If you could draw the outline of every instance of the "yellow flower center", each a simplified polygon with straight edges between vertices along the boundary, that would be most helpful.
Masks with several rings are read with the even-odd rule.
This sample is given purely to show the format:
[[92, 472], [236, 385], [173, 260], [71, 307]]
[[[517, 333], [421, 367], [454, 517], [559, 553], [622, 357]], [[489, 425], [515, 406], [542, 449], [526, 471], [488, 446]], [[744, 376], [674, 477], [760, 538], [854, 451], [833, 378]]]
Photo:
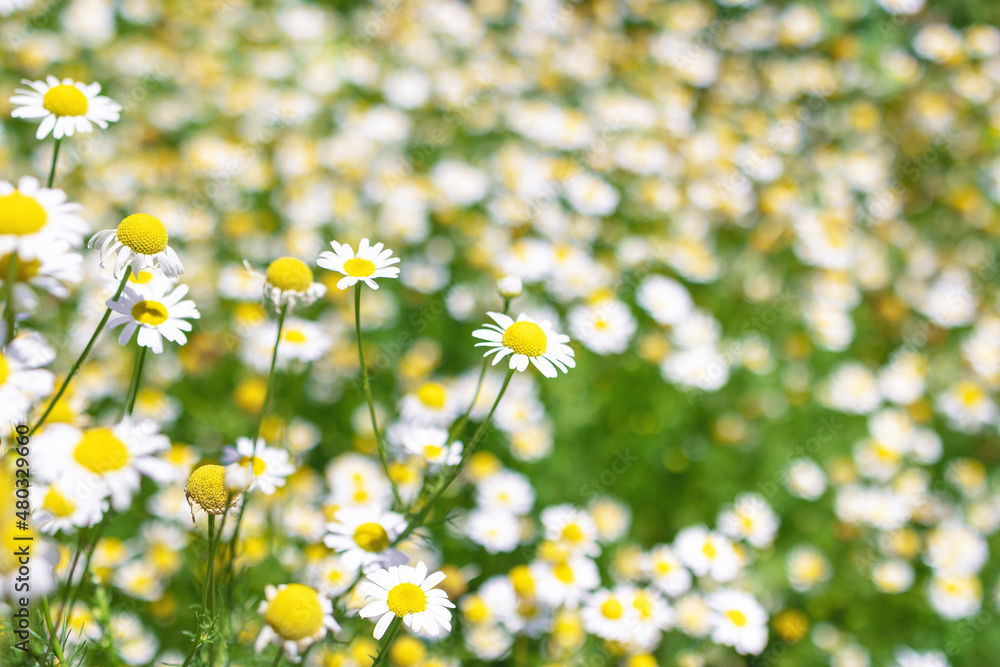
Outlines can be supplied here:
[[424, 454], [426, 458], [430, 459], [434, 459], [441, 456], [443, 449], [442, 447], [435, 445], [425, 445], [424, 448]]
[[426, 650], [423, 643], [418, 638], [407, 636], [403, 636], [395, 641], [390, 651], [390, 657], [393, 663], [401, 667], [410, 667], [422, 663], [426, 655]]
[[733, 609], [725, 612], [726, 617], [735, 625], [739, 627], [743, 627], [747, 624], [747, 619], [744, 613], [738, 610]]
[[706, 541], [703, 546], [702, 550], [705, 556], [710, 559], [714, 559], [717, 555], [717, 550], [714, 544], [710, 541]]
[[486, 620], [489, 616], [489, 608], [480, 596], [474, 595], [471, 600], [465, 608], [465, 614], [468, 620], [474, 623], [480, 623]]
[[356, 528], [353, 538], [356, 543], [363, 549], [370, 552], [380, 552], [385, 550], [389, 545], [389, 538], [387, 532], [380, 524], [372, 522], [368, 522], [360, 525]]
[[250, 464], [252, 458], [253, 466], [253, 475], [258, 476], [264, 473], [266, 469], [266, 463], [259, 457], [252, 457], [244, 456], [239, 461], [239, 465], [244, 468]]
[[287, 641], [298, 641], [316, 635], [323, 626], [323, 610], [317, 593], [312, 588], [299, 584], [290, 584], [277, 593], [269, 603], [263, 614], [264, 619], [272, 628], [278, 636]]
[[25, 195], [15, 190], [9, 194], [0, 196], [0, 234], [7, 235], [26, 235], [35, 233], [43, 227], [47, 221], [47, 212], [34, 198]]
[[528, 566], [524, 565], [518, 565], [511, 569], [508, 575], [515, 592], [522, 597], [531, 597], [534, 593], [534, 579]]
[[85, 94], [76, 86], [60, 84], [49, 89], [45, 94], [43, 100], [43, 105], [46, 110], [58, 116], [79, 116], [87, 113], [89, 106], [89, 101]]
[[553, 573], [558, 580], [566, 584], [571, 584], [574, 580], [574, 573], [572, 567], [565, 562], [559, 562], [553, 569]]
[[418, 399], [425, 405], [432, 408], [439, 409], [445, 405], [446, 399], [446, 392], [443, 386], [437, 383], [429, 382], [421, 386], [417, 393]]
[[514, 323], [505, 330], [502, 339], [502, 344], [516, 353], [531, 357], [537, 357], [545, 353], [547, 349], [547, 340], [544, 332], [536, 323], [524, 321]]
[[573, 543], [580, 542], [584, 536], [582, 529], [576, 523], [570, 523], [563, 528], [562, 533], [562, 538]]
[[0, 385], [4, 384], [8, 378], [10, 374], [10, 370], [4, 354], [0, 353]]
[[43, 501], [43, 508], [48, 511], [54, 516], [60, 518], [64, 518], [72, 515], [76, 509], [76, 505], [57, 490], [55, 486], [49, 488]]
[[268, 267], [266, 273], [267, 282], [280, 290], [294, 292], [307, 292], [313, 283], [313, 274], [311, 270], [305, 263], [298, 259], [290, 257], [285, 257], [274, 260]]
[[[27, 282], [36, 275], [41, 266], [40, 260], [36, 259], [27, 259], [19, 257], [17, 261], [15, 278], [16, 282]], [[0, 256], [0, 276], [6, 277], [9, 272], [11, 254]]]
[[307, 340], [305, 335], [302, 331], [295, 329], [290, 329], [285, 331], [282, 338], [286, 341], [296, 343], [302, 343]]
[[195, 503], [207, 512], [222, 514], [227, 510], [227, 501], [230, 495], [225, 486], [225, 469], [222, 465], [207, 464], [196, 468], [190, 475], [185, 488], [185, 493], [189, 501]]
[[134, 214], [123, 219], [116, 231], [117, 240], [130, 249], [137, 253], [144, 255], [155, 255], [166, 249], [168, 242], [168, 234], [162, 222], [153, 216], [145, 214]]
[[144, 269], [139, 272], [138, 276], [130, 272], [128, 281], [131, 283], [140, 284], [145, 284], [150, 282], [153, 277], [152, 271]]
[[350, 276], [358, 278], [366, 277], [372, 275], [375, 270], [375, 266], [373, 262], [366, 259], [354, 258], [344, 262], [344, 271]]
[[130, 457], [128, 450], [122, 441], [108, 428], [101, 427], [86, 430], [74, 450], [74, 458], [81, 466], [94, 473], [100, 475], [122, 469], [129, 463]]
[[134, 319], [143, 324], [154, 326], [158, 326], [168, 319], [168, 310], [162, 303], [150, 300], [138, 301], [132, 308], [131, 313]]
[[392, 612], [398, 617], [402, 617], [408, 614], [423, 612], [427, 607], [427, 597], [423, 590], [418, 586], [412, 583], [402, 583], [389, 590], [387, 598], [387, 605]]
[[633, 600], [633, 606], [639, 613], [640, 617], [644, 620], [648, 619], [652, 616], [653, 610], [652, 601], [649, 595], [640, 591], [635, 596]]
[[623, 608], [619, 601], [612, 599], [607, 599], [601, 606], [601, 612], [603, 616], [611, 620], [615, 620], [621, 617], [623, 613]]

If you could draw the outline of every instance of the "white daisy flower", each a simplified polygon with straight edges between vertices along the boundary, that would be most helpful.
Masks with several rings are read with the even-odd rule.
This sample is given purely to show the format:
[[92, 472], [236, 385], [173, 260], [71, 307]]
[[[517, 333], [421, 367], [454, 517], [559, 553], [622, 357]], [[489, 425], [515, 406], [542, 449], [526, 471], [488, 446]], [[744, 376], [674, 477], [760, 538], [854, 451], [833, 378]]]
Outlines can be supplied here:
[[222, 460], [223, 464], [232, 464], [236, 463], [242, 466], [248, 466], [252, 463], [253, 482], [249, 488], [258, 488], [266, 495], [273, 495], [277, 488], [285, 486], [286, 478], [296, 469], [289, 461], [289, 454], [286, 450], [268, 447], [263, 439], [258, 439], [255, 452], [253, 439], [245, 437], [236, 439], [236, 446], [227, 446], [223, 449]]
[[527, 477], [514, 471], [503, 470], [482, 480], [477, 484], [475, 496], [477, 505], [483, 508], [503, 511], [520, 517], [530, 512], [535, 502], [536, 494]]
[[98, 83], [84, 84], [68, 78], [61, 81], [50, 75], [43, 81], [21, 80], [31, 89], [17, 89], [15, 95], [10, 98], [10, 102], [18, 107], [11, 112], [13, 118], [42, 119], [35, 136], [40, 140], [52, 133], [55, 139], [61, 139], [65, 136], [73, 136], [75, 132], [88, 133], [92, 131], [95, 124], [103, 129], [107, 128], [109, 123], [119, 121], [122, 106], [105, 96], [99, 95], [102, 86]]
[[588, 592], [597, 588], [600, 584], [600, 575], [596, 564], [585, 556], [579, 555], [554, 563], [538, 561], [531, 564], [531, 572], [535, 579], [537, 596], [545, 604], [554, 609], [562, 605], [574, 610], [586, 596]]
[[682, 563], [698, 576], [709, 576], [718, 582], [725, 582], [734, 580], [742, 568], [742, 560], [730, 540], [720, 534], [708, 531], [704, 526], [697, 525], [683, 529], [676, 537], [674, 547]]
[[348, 567], [339, 556], [331, 555], [317, 561], [310, 562], [307, 566], [307, 579], [321, 594], [332, 597], [338, 596], [351, 588], [358, 574], [357, 568]]
[[406, 422], [442, 426], [450, 424], [462, 411], [463, 407], [457, 392], [452, 389], [447, 383], [430, 381], [422, 384], [416, 390], [405, 395], [400, 404], [401, 419]]
[[415, 568], [402, 565], [378, 570], [367, 575], [371, 581], [361, 583], [361, 589], [366, 595], [367, 604], [358, 613], [363, 618], [380, 617], [375, 627], [374, 638], [379, 641], [395, 618], [401, 618], [404, 624], [415, 632], [423, 630], [432, 636], [438, 636], [442, 631], [451, 632], [451, 612], [447, 610], [455, 606], [448, 598], [444, 590], [433, 588], [447, 576], [441, 571], [428, 575], [426, 565], [421, 560]]
[[490, 554], [512, 552], [518, 545], [520, 540], [521, 528], [516, 516], [504, 510], [496, 509], [477, 508], [473, 510], [466, 516], [463, 526], [465, 535], [473, 542], [483, 547]]
[[343, 508], [338, 511], [335, 521], [327, 524], [328, 533], [324, 539], [324, 544], [340, 554], [343, 561], [349, 567], [360, 568], [366, 572], [407, 562], [407, 557], [401, 552], [391, 547], [393, 542], [406, 526], [405, 520], [401, 515], [390, 512], [383, 512], [375, 508]]
[[99, 498], [110, 497], [112, 506], [119, 511], [127, 509], [135, 492], [139, 489], [141, 477], [145, 475], [162, 484], [175, 478], [170, 464], [155, 455], [170, 448], [170, 439], [159, 433], [157, 424], [150, 420], [137, 421], [127, 417], [113, 427], [97, 427], [84, 430], [65, 424], [51, 424], [35, 436], [35, 445], [48, 453], [39, 473], [44, 479], [58, 479], [71, 487], [89, 490]]
[[0, 254], [9, 255], [17, 252], [19, 259], [34, 259], [48, 254], [53, 244], [60, 242], [73, 246], [79, 244], [90, 227], [76, 214], [83, 208], [78, 204], [68, 202], [63, 190], [42, 187], [37, 179], [26, 175], [19, 180], [16, 187], [7, 181], [0, 180]]
[[692, 583], [692, 576], [690, 571], [686, 569], [675, 552], [669, 545], [661, 544], [652, 548], [643, 563], [643, 569], [648, 575], [653, 583], [669, 596], [676, 597], [688, 591]]
[[574, 352], [566, 343], [570, 340], [568, 336], [556, 333], [552, 330], [549, 321], [537, 323], [531, 318], [522, 313], [516, 321], [503, 313], [489, 312], [488, 314], [497, 324], [486, 323], [485, 328], [474, 331], [473, 336], [485, 342], [476, 343], [476, 347], [484, 346], [490, 348], [484, 356], [495, 354], [493, 366], [508, 355], [512, 355], [509, 364], [509, 368], [524, 372], [530, 362], [547, 378], [557, 377], [557, 368], [565, 373], [570, 368], [575, 367]]
[[34, 401], [49, 395], [54, 387], [54, 373], [41, 368], [55, 360], [55, 351], [46, 345], [38, 333], [21, 333], [13, 339], [0, 354], [0, 424], [24, 421]]
[[368, 238], [362, 238], [356, 255], [349, 244], [341, 244], [335, 241], [330, 242], [334, 252], [327, 251], [320, 253], [317, 263], [320, 267], [343, 274], [345, 277], [338, 281], [337, 288], [343, 290], [355, 285], [359, 280], [364, 282], [373, 290], [379, 289], [375, 279], [382, 278], [398, 278], [400, 268], [392, 266], [400, 261], [399, 257], [391, 258], [392, 250], [384, 248], [384, 244], [380, 243], [370, 246]]
[[[73, 252], [65, 242], [53, 242], [34, 258], [18, 257], [15, 282], [15, 302], [18, 312], [31, 312], [38, 308], [38, 300], [33, 288], [44, 290], [57, 299], [65, 299], [71, 294], [66, 285], [79, 284], [82, 280], [83, 257], [79, 253]], [[10, 255], [3, 255], [0, 259], [0, 276], [8, 276]]]
[[600, 554], [600, 548], [597, 543], [597, 527], [593, 519], [586, 510], [576, 508], [569, 504], [561, 504], [544, 509], [541, 515], [541, 519], [546, 539], [556, 542], [570, 553], [579, 554], [595, 557]]
[[313, 281], [313, 271], [301, 260], [291, 257], [282, 257], [271, 262], [266, 271], [266, 275], [262, 275], [253, 270], [248, 262], [244, 259], [244, 266], [253, 277], [263, 280], [263, 297], [280, 309], [287, 306], [291, 310], [298, 305], [309, 306], [326, 293], [325, 285]]
[[108, 509], [108, 502], [84, 487], [78, 487], [55, 480], [48, 483], [34, 484], [31, 488], [31, 502], [33, 509], [33, 524], [44, 533], [52, 535], [60, 530], [70, 534], [80, 528], [87, 528], [97, 524]]
[[292, 583], [276, 587], [268, 585], [265, 589], [265, 600], [261, 602], [258, 611], [265, 623], [254, 645], [256, 653], [261, 654], [268, 644], [276, 641], [291, 661], [299, 662], [302, 654], [314, 643], [322, 640], [329, 630], [338, 634], [341, 628], [334, 618], [332, 602], [310, 587], [300, 584]]
[[732, 589], [720, 589], [707, 596], [707, 602], [712, 611], [712, 639], [715, 643], [734, 647], [741, 655], [758, 654], [764, 649], [767, 642], [767, 614], [757, 601], [747, 593]]
[[634, 615], [626, 613], [626, 605], [630, 601], [625, 599], [624, 591], [601, 589], [592, 594], [583, 608], [581, 614], [585, 629], [590, 633], [607, 640], [623, 642], [631, 636], [634, 622]]
[[150, 215], [140, 213], [131, 215], [123, 219], [115, 230], [103, 230], [94, 235], [87, 244], [90, 249], [100, 244], [100, 265], [103, 269], [106, 256], [117, 252], [113, 274], [117, 278], [124, 267], [130, 263], [133, 274], [138, 274], [140, 270], [147, 266], [158, 268], [171, 279], [183, 273], [183, 267], [176, 253], [168, 244], [169, 237], [166, 228], [160, 220]]
[[462, 459], [463, 444], [457, 441], [448, 443], [449, 433], [447, 429], [435, 427], [408, 426], [403, 428], [400, 434], [400, 439], [406, 451], [420, 457], [433, 467], [457, 465]]
[[107, 322], [107, 329], [110, 330], [124, 324], [119, 339], [120, 345], [126, 345], [138, 329], [137, 341], [140, 346], [152, 349], [153, 353], [160, 354], [163, 350], [163, 338], [183, 346], [188, 341], [184, 332], [192, 330], [192, 324], [186, 320], [201, 318], [193, 300], [182, 300], [188, 291], [188, 287], [181, 284], [168, 293], [164, 290], [148, 290], [140, 291], [126, 284], [122, 294], [117, 301], [108, 299], [107, 305], [114, 313]]
[[[328, 353], [333, 343], [333, 339], [329, 333], [327, 328], [315, 322], [289, 316], [285, 321], [281, 331], [281, 339], [278, 348], [277, 366], [284, 369], [292, 362], [312, 362], [318, 360]], [[262, 372], [267, 372], [278, 331], [278, 323], [272, 320], [253, 330], [241, 350], [241, 357], [247, 365], [251, 366]]]

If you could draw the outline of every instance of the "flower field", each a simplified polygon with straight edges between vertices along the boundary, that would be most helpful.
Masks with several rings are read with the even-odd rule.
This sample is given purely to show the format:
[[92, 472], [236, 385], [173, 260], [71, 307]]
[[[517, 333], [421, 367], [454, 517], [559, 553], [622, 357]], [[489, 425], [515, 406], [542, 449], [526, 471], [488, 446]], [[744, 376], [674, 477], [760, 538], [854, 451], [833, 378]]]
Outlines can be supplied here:
[[0, 628], [0, 665], [59, 667], [453, 667], [493, 663], [524, 667], [984, 667], [1000, 652], [1000, 472], [1000, 264], [1000, 13], [989, 2], [905, 0], [373, 0], [340, 3], [298, 0], [0, 0]]

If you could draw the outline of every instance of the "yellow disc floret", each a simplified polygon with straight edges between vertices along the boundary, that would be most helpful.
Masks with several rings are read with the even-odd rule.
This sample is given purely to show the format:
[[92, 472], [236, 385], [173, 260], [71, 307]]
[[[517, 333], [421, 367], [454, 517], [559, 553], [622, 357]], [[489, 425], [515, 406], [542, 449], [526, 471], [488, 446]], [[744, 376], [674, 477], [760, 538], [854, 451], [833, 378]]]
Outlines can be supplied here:
[[412, 583], [402, 583], [395, 586], [388, 592], [387, 601], [387, 605], [392, 612], [398, 617], [402, 617], [408, 614], [423, 612], [427, 607], [427, 597], [424, 591], [418, 586]]
[[264, 619], [281, 639], [287, 641], [298, 641], [315, 636], [323, 627], [324, 614], [317, 592], [310, 587], [293, 583], [278, 591], [269, 602], [263, 614]]
[[375, 266], [373, 262], [366, 259], [354, 258], [344, 262], [344, 271], [351, 277], [361, 278], [371, 276], [375, 271]]
[[283, 291], [298, 292], [307, 292], [313, 283], [313, 274], [310, 268], [302, 261], [291, 257], [282, 257], [271, 262], [266, 271], [266, 279], [269, 284]]
[[440, 409], [444, 407], [446, 400], [446, 391], [442, 385], [432, 382], [428, 382], [421, 386], [417, 392], [417, 397], [423, 405], [436, 409]]
[[47, 221], [47, 213], [38, 201], [15, 190], [8, 194], [0, 196], [0, 235], [26, 235], [35, 233], [43, 227]]
[[195, 518], [195, 511], [200, 508], [209, 513], [218, 515], [226, 512], [228, 506], [234, 506], [238, 498], [238, 494], [234, 494], [231, 499], [231, 492], [226, 489], [225, 482], [225, 467], [213, 464], [207, 464], [198, 467], [190, 475], [185, 488], [185, 495], [191, 508], [193, 522]]
[[144, 300], [136, 303], [131, 310], [132, 317], [137, 321], [143, 324], [154, 326], [158, 326], [168, 319], [168, 311], [165, 305], [159, 302], [150, 300]]
[[80, 89], [72, 85], [61, 84], [48, 89], [43, 98], [43, 107], [48, 111], [58, 116], [78, 116], [87, 114], [89, 106], [88, 98]]
[[539, 357], [547, 351], [547, 340], [544, 332], [537, 324], [526, 321], [520, 321], [512, 323], [505, 331], [502, 338], [502, 344], [516, 353], [531, 357]]
[[380, 524], [372, 522], [360, 524], [356, 529], [353, 536], [354, 541], [363, 549], [370, 552], [380, 552], [385, 550], [389, 545], [389, 538], [387, 532]]
[[605, 601], [600, 608], [602, 615], [606, 618], [613, 620], [619, 619], [623, 613], [623, 608], [620, 602], [612, 598]]
[[127, 217], [118, 225], [116, 235], [119, 242], [135, 252], [144, 255], [155, 255], [165, 250], [168, 243], [168, 234], [164, 225], [159, 219], [147, 214], [135, 214]]
[[57, 518], [65, 518], [70, 516], [76, 511], [76, 505], [68, 498], [58, 491], [55, 486], [51, 486], [43, 499], [42, 508]]
[[82, 466], [93, 473], [100, 475], [116, 471], [126, 467], [131, 457], [125, 445], [109, 428], [100, 427], [86, 430], [74, 450], [73, 455], [75, 460]]
[[7, 380], [10, 374], [9, 364], [8, 363], [5, 356], [0, 352], [0, 385], [3, 385]]
[[741, 610], [732, 609], [725, 612], [725, 616], [735, 625], [739, 627], [744, 627], [747, 623], [747, 619], [745, 615]]

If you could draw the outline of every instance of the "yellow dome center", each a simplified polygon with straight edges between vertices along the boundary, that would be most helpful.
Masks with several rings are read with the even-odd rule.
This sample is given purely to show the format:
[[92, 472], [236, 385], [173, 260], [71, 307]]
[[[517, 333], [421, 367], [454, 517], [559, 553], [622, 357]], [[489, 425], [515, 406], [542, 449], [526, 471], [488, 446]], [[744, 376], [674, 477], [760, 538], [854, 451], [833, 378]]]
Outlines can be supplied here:
[[281, 290], [295, 292], [307, 292], [313, 282], [313, 274], [310, 268], [302, 261], [292, 257], [284, 257], [274, 260], [268, 267], [266, 273], [267, 282]]
[[516, 353], [531, 357], [537, 357], [545, 353], [547, 349], [547, 341], [544, 331], [535, 323], [524, 321], [512, 323], [506, 330], [502, 338], [502, 344]]
[[562, 538], [569, 542], [576, 543], [581, 541], [584, 537], [582, 529], [575, 523], [570, 523], [563, 528], [562, 533]]
[[158, 326], [168, 319], [168, 310], [162, 303], [150, 300], [138, 301], [132, 308], [131, 313], [134, 319], [143, 324], [154, 326]]
[[251, 458], [253, 462], [253, 473], [255, 476], [259, 476], [265, 472], [266, 468], [266, 464], [260, 457], [249, 457], [245, 456], [239, 460], [239, 464], [244, 467], [249, 465], [251, 462]]
[[607, 599], [600, 607], [602, 615], [607, 618], [613, 620], [619, 619], [623, 613], [623, 609], [621, 603], [614, 599]]
[[7, 380], [10, 374], [10, 370], [4, 354], [0, 353], [0, 385], [3, 385]]
[[[37, 274], [41, 266], [40, 260], [36, 259], [27, 259], [19, 257], [16, 266], [16, 273], [15, 280], [18, 282], [27, 282]], [[5, 277], [8, 275], [10, 265], [11, 255], [7, 254], [0, 257], [0, 276]]]
[[529, 597], [533, 596], [535, 588], [533, 577], [529, 567], [525, 565], [518, 565], [511, 569], [508, 575], [515, 592], [520, 596], [525, 597]]
[[434, 445], [425, 445], [424, 448], [424, 456], [429, 459], [434, 459], [440, 457], [444, 449], [440, 446]]
[[574, 573], [572, 567], [564, 562], [559, 562], [553, 569], [553, 573], [558, 580], [566, 584], [571, 584], [574, 580]]
[[350, 276], [360, 278], [370, 276], [375, 272], [375, 264], [370, 260], [358, 258], [354, 258], [344, 262], [344, 271]]
[[47, 212], [38, 201], [15, 190], [8, 194], [0, 196], [0, 235], [25, 235], [32, 234], [40, 230], [47, 221]]
[[43, 502], [43, 508], [57, 518], [65, 518], [71, 516], [76, 509], [76, 505], [57, 490], [55, 486], [51, 486], [45, 496]]
[[702, 550], [705, 556], [710, 559], [714, 559], [717, 555], [717, 549], [711, 541], [706, 541], [703, 546]]
[[437, 383], [429, 382], [421, 386], [417, 392], [417, 398], [425, 405], [432, 408], [439, 409], [445, 405], [446, 399], [446, 392], [443, 386]]
[[739, 627], [744, 627], [747, 623], [747, 619], [744, 613], [738, 610], [733, 609], [725, 612], [726, 617], [735, 625]]
[[312, 588], [299, 584], [290, 584], [277, 593], [269, 603], [262, 616], [278, 636], [287, 641], [298, 641], [316, 635], [323, 627], [323, 610], [317, 593]]
[[225, 487], [225, 467], [213, 464], [207, 464], [196, 468], [190, 475], [185, 488], [185, 493], [191, 502], [195, 503], [207, 512], [220, 514], [226, 512], [229, 493]]
[[295, 329], [288, 329], [283, 334], [282, 338], [286, 341], [296, 343], [304, 343], [307, 339], [305, 335], [302, 331]]
[[402, 583], [389, 590], [387, 598], [387, 605], [392, 612], [398, 617], [402, 617], [408, 614], [423, 612], [427, 607], [427, 597], [423, 590], [418, 586], [412, 583]]
[[426, 650], [423, 643], [418, 638], [407, 636], [403, 636], [395, 641], [390, 651], [390, 657], [393, 663], [402, 667], [410, 667], [422, 663], [426, 655]]
[[76, 86], [60, 84], [49, 89], [43, 97], [43, 105], [46, 110], [58, 116], [79, 116], [87, 113], [89, 106], [89, 101], [85, 94]]
[[653, 610], [652, 600], [647, 593], [641, 591], [635, 594], [633, 601], [633, 607], [639, 612], [640, 616], [643, 620], [649, 619], [652, 616]]
[[369, 522], [360, 525], [356, 528], [353, 537], [354, 541], [363, 549], [370, 552], [380, 552], [385, 550], [389, 545], [389, 538], [387, 532], [379, 523]]
[[130, 272], [128, 282], [138, 284], [148, 284], [153, 278], [154, 274], [150, 270], [144, 269], [139, 271], [139, 275]]
[[135, 252], [144, 255], [154, 255], [166, 249], [168, 242], [168, 234], [162, 222], [153, 216], [145, 214], [135, 214], [124, 218], [117, 228], [116, 236], [118, 241]]
[[86, 430], [74, 450], [74, 458], [81, 466], [94, 473], [100, 475], [122, 469], [128, 465], [130, 458], [128, 450], [122, 441], [108, 428], [101, 427]]

